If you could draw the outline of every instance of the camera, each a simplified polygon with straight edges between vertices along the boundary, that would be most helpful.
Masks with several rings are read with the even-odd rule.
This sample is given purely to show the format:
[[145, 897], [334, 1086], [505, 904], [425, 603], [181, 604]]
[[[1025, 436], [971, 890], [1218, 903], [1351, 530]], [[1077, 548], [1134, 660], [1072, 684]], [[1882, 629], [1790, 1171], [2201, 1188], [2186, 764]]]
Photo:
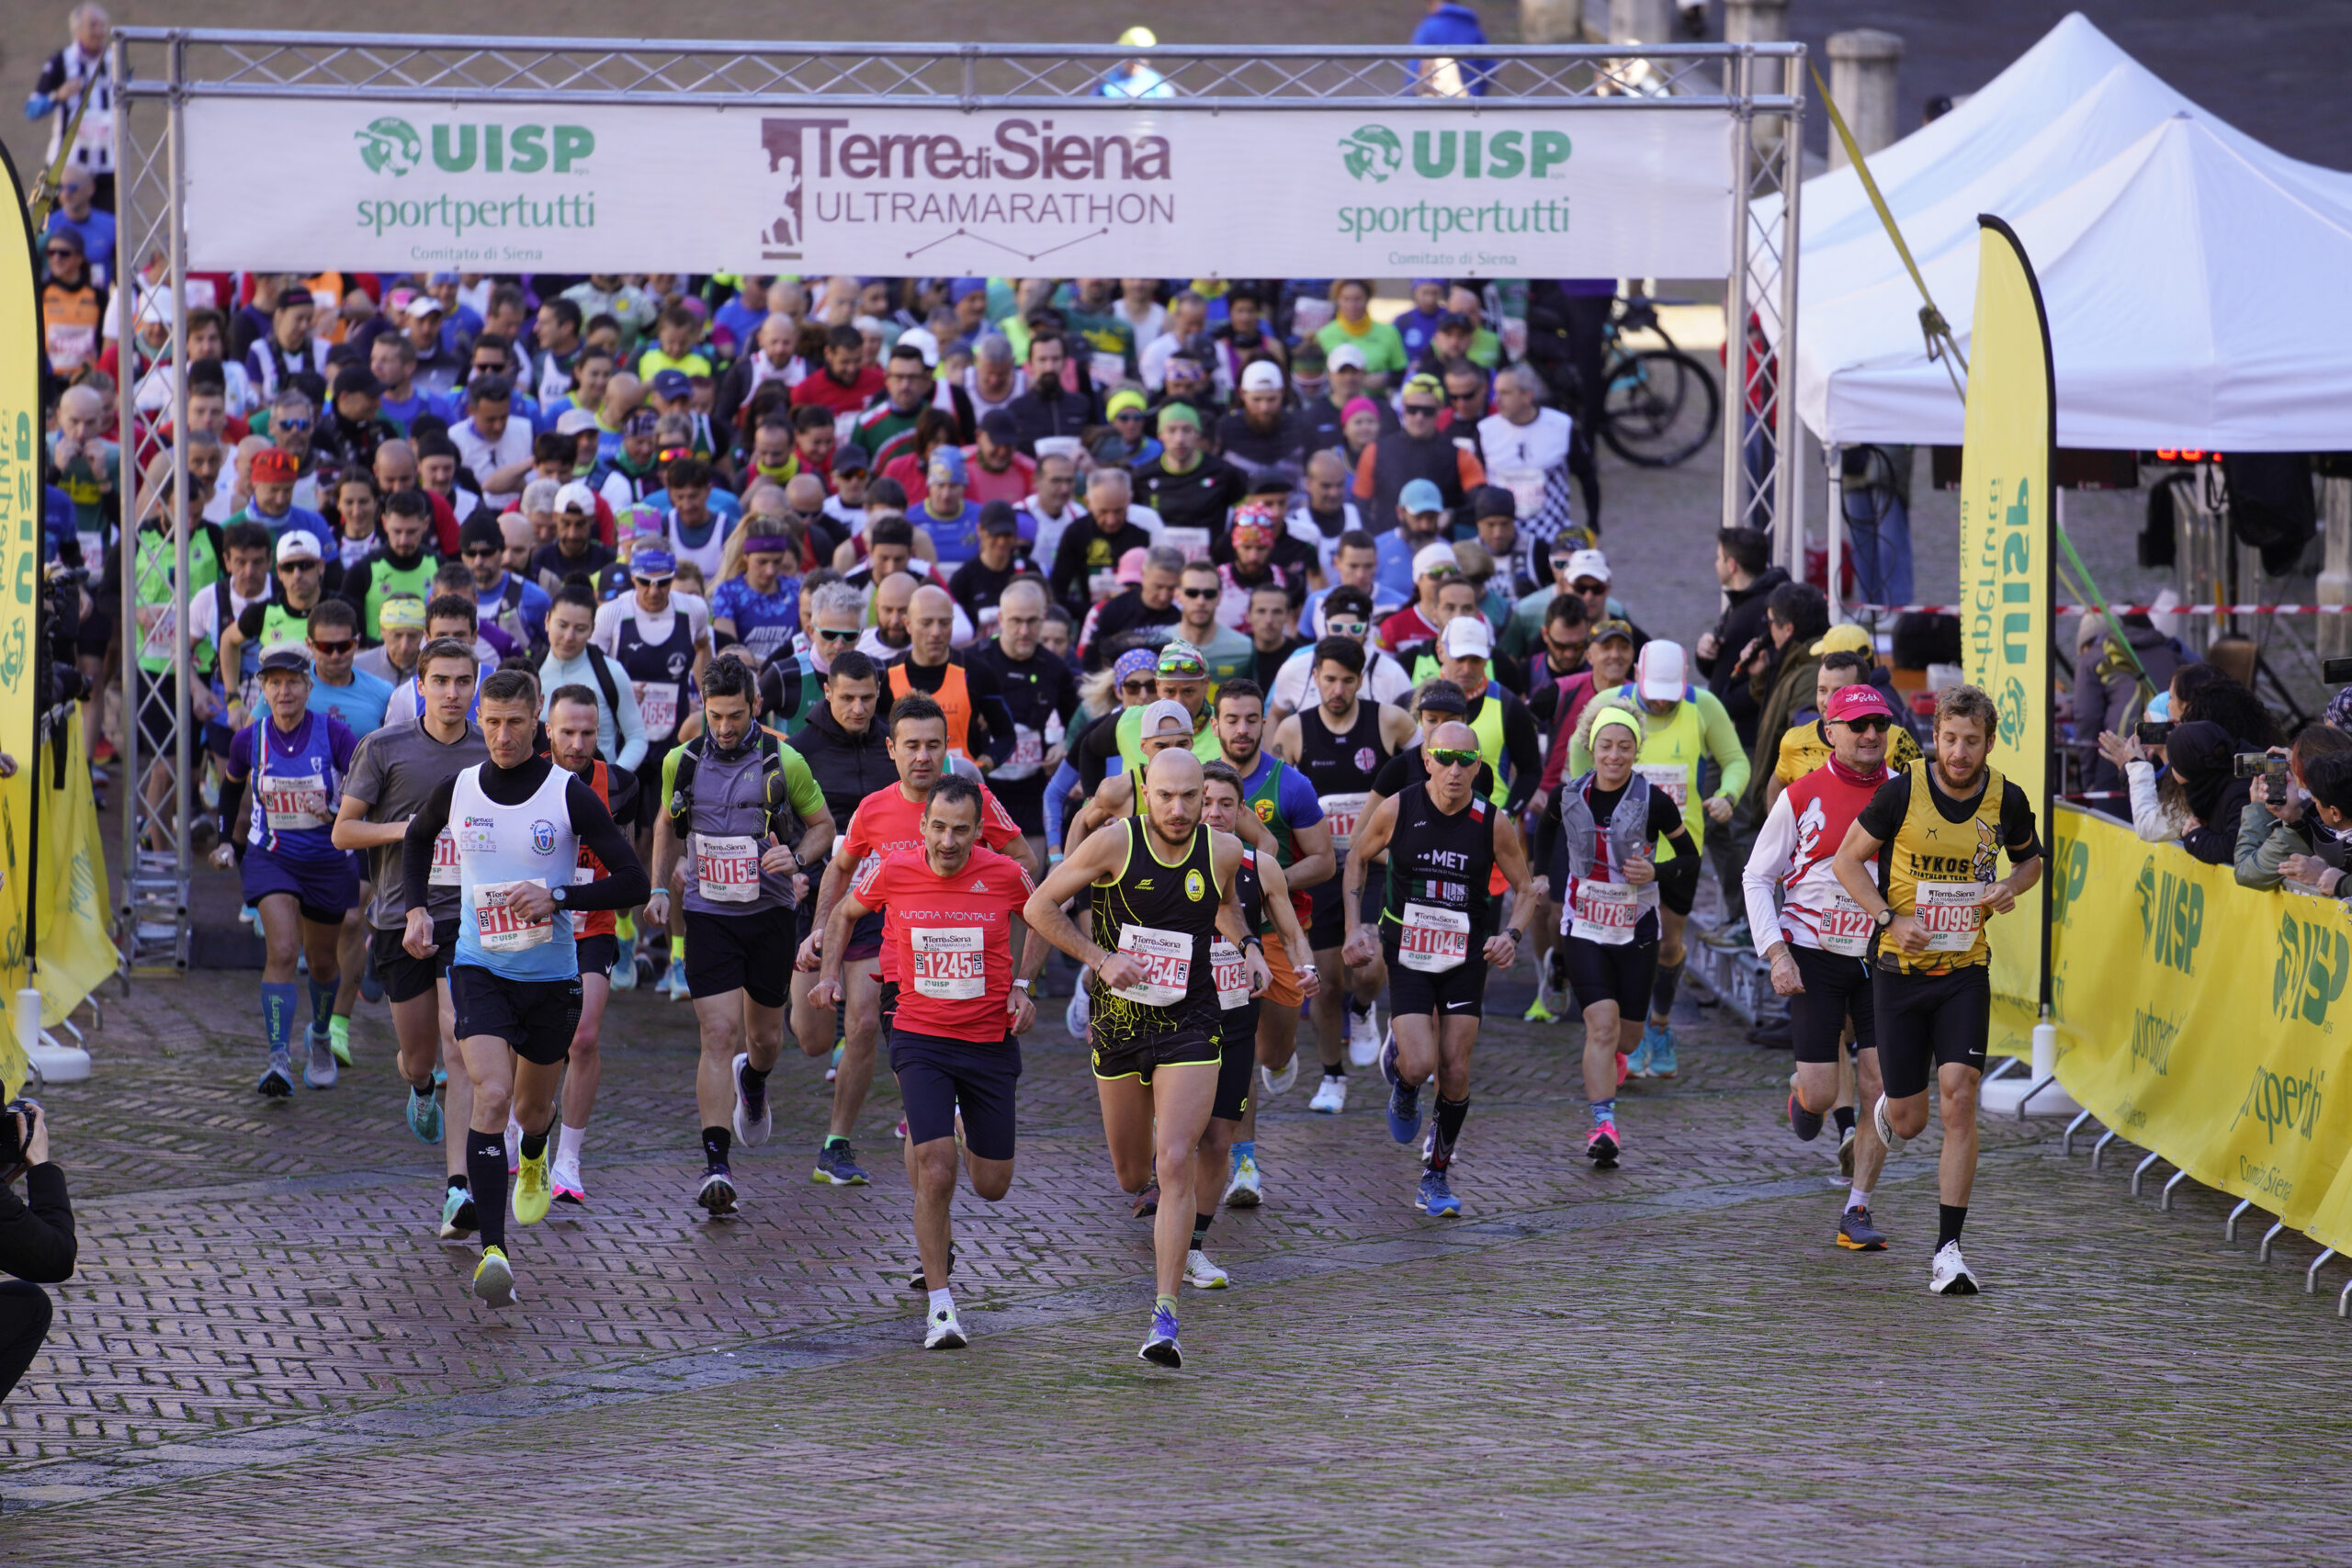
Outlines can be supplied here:
[[40, 1110], [38, 1102], [21, 1098], [0, 1106], [0, 1170], [9, 1169], [25, 1162], [26, 1148], [38, 1124]]
[[2244, 779], [2261, 777], [2267, 780], [2283, 780], [2290, 776], [2289, 759], [2266, 752], [2238, 753], [2233, 756], [2233, 777]]
[[2136, 725], [2136, 739], [2142, 746], [2161, 746], [2166, 744], [2172, 726], [2169, 722], [2151, 721], [2142, 721]]
[[2323, 682], [2331, 685], [2352, 684], [2352, 656], [2341, 656], [2325, 659], [2322, 663]]

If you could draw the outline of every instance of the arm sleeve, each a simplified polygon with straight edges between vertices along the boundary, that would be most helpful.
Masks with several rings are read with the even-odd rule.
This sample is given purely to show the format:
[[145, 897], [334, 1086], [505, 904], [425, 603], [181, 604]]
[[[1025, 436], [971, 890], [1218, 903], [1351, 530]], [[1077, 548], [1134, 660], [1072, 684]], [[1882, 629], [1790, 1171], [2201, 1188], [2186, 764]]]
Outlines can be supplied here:
[[[455, 775], [442, 783], [411, 819], [402, 843], [401, 870], [405, 908], [419, 910], [429, 907], [429, 881], [435, 840], [447, 825], [453, 797]], [[605, 862], [609, 871], [613, 863]]]
[[1397, 752], [1383, 764], [1372, 781], [1371, 790], [1385, 798], [1393, 798], [1412, 782], [1407, 759], [1413, 753], [1409, 750]]
[[1360, 457], [1351, 489], [1356, 500], [1368, 501], [1374, 498], [1375, 491], [1374, 474], [1378, 444], [1374, 442], [1367, 446]]
[[2136, 836], [2145, 842], [2165, 842], [2175, 837], [2156, 789], [2156, 772], [2153, 764], [2144, 761], [2133, 761], [2125, 765], [2133, 829]]
[[1753, 950], [1761, 957], [1774, 942], [1783, 939], [1773, 893], [1790, 863], [1796, 838], [1794, 818], [1788, 795], [1784, 792], [1774, 803], [1758, 834], [1741, 877]]
[[1661, 790], [1652, 790], [1651, 796], [1649, 830], [1652, 839], [1664, 838], [1675, 845], [1679, 853], [1690, 853], [1692, 848], [1680, 808]]
[[793, 748], [786, 746], [780, 751], [788, 801], [794, 810], [805, 820], [812, 818], [817, 813], [827, 809], [824, 795], [804, 758]]
[[1512, 767], [1512, 780], [1504, 809], [1514, 815], [1521, 811], [1540, 785], [1544, 761], [1533, 720], [1524, 704], [1508, 695], [1503, 700], [1504, 749]]
[[627, 671], [608, 662], [615, 682], [615, 720], [621, 741], [616, 762], [621, 768], [633, 772], [641, 765], [649, 747], [645, 728], [634, 685]]
[[2001, 835], [2011, 864], [2039, 857], [2043, 852], [2037, 835], [2031, 803], [2021, 786], [2013, 780], [2006, 780], [2000, 815]]
[[1893, 841], [1909, 808], [1912, 775], [1906, 772], [1897, 774], [1881, 786], [1854, 819], [1871, 838], [1883, 844]]
[[1016, 736], [1015, 725], [1001, 686], [991, 672], [966, 662], [966, 682], [974, 707], [987, 728], [982, 749], [999, 765], [1012, 760]]
[[[567, 786], [566, 795], [572, 830], [606, 869], [608, 875], [590, 883], [569, 885], [561, 908], [575, 910], [625, 910], [647, 900], [650, 882], [629, 838], [619, 829], [607, 808], [588, 782], [575, 775]], [[413, 826], [405, 851], [404, 863], [413, 863], [416, 854]], [[425, 847], [429, 861], [430, 840]]]
[[1751, 771], [1750, 761], [1739, 741], [1736, 726], [1724, 704], [1711, 692], [1702, 689], [1696, 694], [1704, 732], [1705, 748], [1722, 768], [1723, 777], [1716, 794], [1736, 803], [1746, 795]]
[[1067, 756], [1057, 769], [1046, 787], [1044, 801], [1047, 843], [1057, 847], [1063, 842], [1069, 795], [1080, 786], [1080, 774]]

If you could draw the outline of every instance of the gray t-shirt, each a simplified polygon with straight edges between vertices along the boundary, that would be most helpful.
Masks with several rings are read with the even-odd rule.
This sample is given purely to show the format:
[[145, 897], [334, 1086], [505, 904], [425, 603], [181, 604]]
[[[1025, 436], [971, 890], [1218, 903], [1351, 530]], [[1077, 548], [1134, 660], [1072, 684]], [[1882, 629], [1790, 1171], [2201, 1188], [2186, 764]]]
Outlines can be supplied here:
[[[345, 795], [368, 804], [367, 820], [385, 824], [405, 821], [419, 810], [437, 788], [465, 768], [489, 760], [481, 729], [469, 723], [461, 739], [446, 745], [435, 739], [419, 723], [403, 725], [390, 724], [362, 739], [352, 759], [344, 785]], [[402, 888], [401, 844], [396, 840], [369, 852], [375, 893], [368, 913], [371, 927], [392, 931], [403, 928], [406, 909]], [[455, 919], [458, 912], [459, 887], [454, 881], [432, 886], [429, 912], [436, 922]]]

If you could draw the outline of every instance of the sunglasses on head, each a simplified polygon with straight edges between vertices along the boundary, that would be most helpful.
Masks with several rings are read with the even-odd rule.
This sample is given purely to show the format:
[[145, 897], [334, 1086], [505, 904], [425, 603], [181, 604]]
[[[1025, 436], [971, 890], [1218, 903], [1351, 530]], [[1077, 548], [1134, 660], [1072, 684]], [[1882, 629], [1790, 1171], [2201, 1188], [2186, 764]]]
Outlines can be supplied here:
[[356, 647], [356, 639], [343, 639], [328, 642], [322, 642], [312, 639], [311, 645], [315, 653], [323, 657], [336, 657], [352, 652]]
[[1463, 767], [1474, 766], [1482, 761], [1481, 754], [1476, 750], [1445, 749], [1431, 748], [1427, 754], [1433, 765]]
[[1891, 729], [1892, 721], [1888, 716], [1878, 715], [1869, 715], [1838, 722], [1844, 723], [1848, 728], [1860, 731], [1868, 731], [1884, 734]]

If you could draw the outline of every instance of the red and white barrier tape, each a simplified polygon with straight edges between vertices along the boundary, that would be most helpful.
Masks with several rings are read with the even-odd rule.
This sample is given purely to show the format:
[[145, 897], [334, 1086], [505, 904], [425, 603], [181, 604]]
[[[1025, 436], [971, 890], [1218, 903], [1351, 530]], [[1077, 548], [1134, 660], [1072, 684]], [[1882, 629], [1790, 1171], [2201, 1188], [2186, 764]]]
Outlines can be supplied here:
[[[2110, 604], [2108, 608], [2114, 614], [2218, 615], [2311, 615], [2352, 614], [2352, 604], [2179, 604], [2167, 606], [2152, 604]], [[1894, 605], [1852, 604], [1842, 606], [1849, 615], [1869, 613], [1882, 615], [1910, 613], [1962, 615], [1970, 612], [1962, 605], [1917, 604]], [[2091, 605], [2060, 605], [2059, 614], [2077, 614], [2092, 609]]]

